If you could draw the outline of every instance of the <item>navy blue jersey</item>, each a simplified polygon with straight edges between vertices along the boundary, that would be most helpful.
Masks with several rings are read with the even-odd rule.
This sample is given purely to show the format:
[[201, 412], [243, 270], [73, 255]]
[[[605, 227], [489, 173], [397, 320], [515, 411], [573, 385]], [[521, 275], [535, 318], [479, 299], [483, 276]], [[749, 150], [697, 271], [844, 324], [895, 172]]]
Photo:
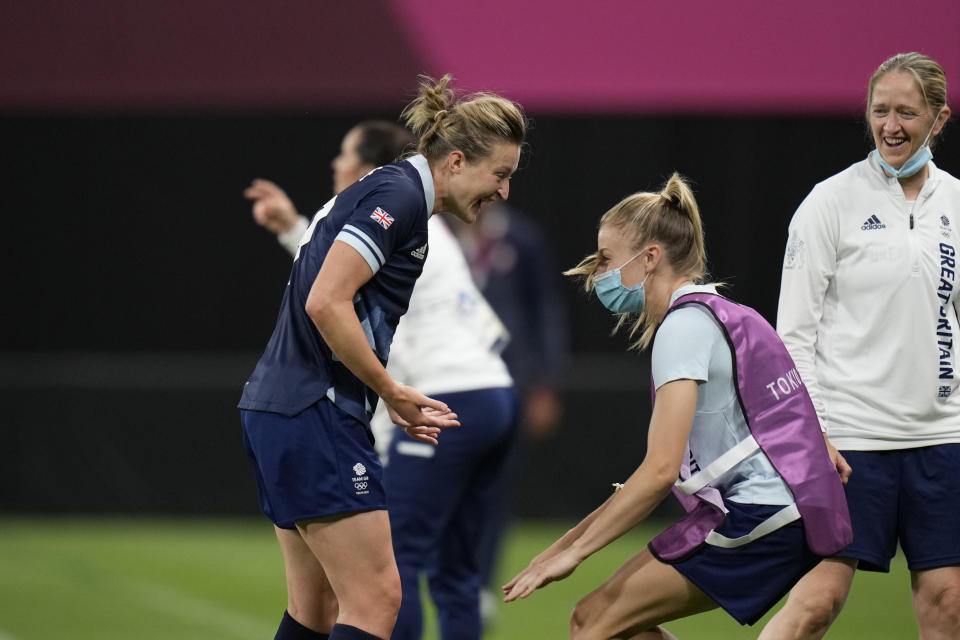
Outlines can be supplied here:
[[427, 221], [434, 199], [432, 176], [424, 156], [415, 157], [377, 169], [333, 198], [315, 215], [301, 242], [282, 301], [276, 326], [263, 355], [245, 386], [238, 408], [275, 412], [291, 416], [299, 413], [326, 396], [342, 410], [367, 425], [377, 402], [377, 396], [344, 366], [327, 345], [305, 310], [308, 294], [326, 256], [335, 240], [346, 242], [363, 256], [375, 275], [354, 296], [354, 307], [370, 346], [385, 366], [398, 320], [406, 310], [413, 287], [422, 270], [427, 250]]

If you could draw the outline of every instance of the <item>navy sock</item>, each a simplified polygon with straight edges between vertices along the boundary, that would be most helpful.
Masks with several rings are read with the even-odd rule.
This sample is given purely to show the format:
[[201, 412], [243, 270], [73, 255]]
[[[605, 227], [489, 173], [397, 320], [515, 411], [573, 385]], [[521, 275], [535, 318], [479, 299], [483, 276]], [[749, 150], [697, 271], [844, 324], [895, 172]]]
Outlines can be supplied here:
[[377, 636], [368, 633], [350, 625], [339, 624], [335, 624], [329, 637], [330, 640], [385, 640]]
[[291, 617], [287, 611], [285, 611], [274, 640], [328, 640], [330, 635], [316, 632], [301, 624]]

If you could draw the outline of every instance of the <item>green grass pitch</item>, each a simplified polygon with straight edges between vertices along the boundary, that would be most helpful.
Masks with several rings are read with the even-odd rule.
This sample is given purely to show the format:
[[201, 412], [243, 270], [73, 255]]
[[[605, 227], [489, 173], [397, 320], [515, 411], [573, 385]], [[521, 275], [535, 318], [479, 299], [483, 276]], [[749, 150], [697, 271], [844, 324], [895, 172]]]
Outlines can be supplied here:
[[[264, 520], [7, 518], [0, 518], [0, 640], [211, 640], [260, 640], [272, 637], [285, 604], [281, 557], [269, 524]], [[642, 526], [586, 561], [569, 579], [550, 585], [523, 601], [500, 606], [495, 622], [485, 635], [486, 640], [566, 638], [568, 615], [576, 601], [608, 577], [628, 557], [640, 549], [658, 528]], [[910, 602], [909, 574], [901, 557], [896, 558], [891, 575], [859, 572], [844, 612], [827, 637], [845, 640], [917, 637]], [[569, 523], [517, 523], [505, 543], [501, 574], [505, 581], [566, 529]], [[742, 627], [720, 610], [665, 626], [681, 638], [719, 640], [755, 638], [761, 626]], [[436, 626], [428, 622], [424, 640], [436, 639]]]

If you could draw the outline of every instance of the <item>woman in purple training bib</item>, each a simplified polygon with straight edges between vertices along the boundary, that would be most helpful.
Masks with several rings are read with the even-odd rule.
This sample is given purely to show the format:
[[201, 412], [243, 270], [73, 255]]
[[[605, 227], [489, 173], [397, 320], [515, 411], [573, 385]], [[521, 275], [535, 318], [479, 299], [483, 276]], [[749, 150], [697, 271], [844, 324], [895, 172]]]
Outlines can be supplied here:
[[634, 348], [651, 347], [655, 400], [644, 461], [617, 493], [541, 554], [504, 587], [507, 601], [529, 596], [535, 589], [568, 576], [584, 559], [643, 521], [673, 488], [689, 513], [629, 560], [605, 583], [578, 603], [571, 619], [571, 638], [672, 638], [659, 624], [720, 606], [743, 624], [754, 624], [821, 556], [833, 553], [849, 542], [850, 529], [840, 478], [823, 439], [813, 406], [786, 350], [772, 328], [755, 311], [718, 296], [715, 286], [704, 284], [706, 259], [699, 210], [689, 186], [675, 173], [660, 193], [638, 193], [624, 199], [600, 218], [598, 250], [566, 274], [586, 276], [586, 290], [595, 290], [601, 302], [639, 335]]

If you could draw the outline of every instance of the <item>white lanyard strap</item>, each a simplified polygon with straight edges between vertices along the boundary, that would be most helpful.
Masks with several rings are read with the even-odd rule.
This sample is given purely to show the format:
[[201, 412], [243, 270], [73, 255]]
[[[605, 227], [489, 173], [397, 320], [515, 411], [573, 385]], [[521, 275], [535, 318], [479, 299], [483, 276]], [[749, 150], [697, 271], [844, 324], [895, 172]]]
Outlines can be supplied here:
[[748, 534], [735, 538], [729, 538], [711, 530], [705, 539], [706, 543], [714, 546], [726, 548], [734, 548], [744, 545], [764, 536], [800, 518], [800, 513], [795, 503], [777, 512], [758, 525]]
[[752, 435], [749, 436], [727, 451], [705, 468], [688, 478], [676, 483], [677, 488], [686, 495], [694, 494], [731, 469], [759, 449], [759, 445]]

